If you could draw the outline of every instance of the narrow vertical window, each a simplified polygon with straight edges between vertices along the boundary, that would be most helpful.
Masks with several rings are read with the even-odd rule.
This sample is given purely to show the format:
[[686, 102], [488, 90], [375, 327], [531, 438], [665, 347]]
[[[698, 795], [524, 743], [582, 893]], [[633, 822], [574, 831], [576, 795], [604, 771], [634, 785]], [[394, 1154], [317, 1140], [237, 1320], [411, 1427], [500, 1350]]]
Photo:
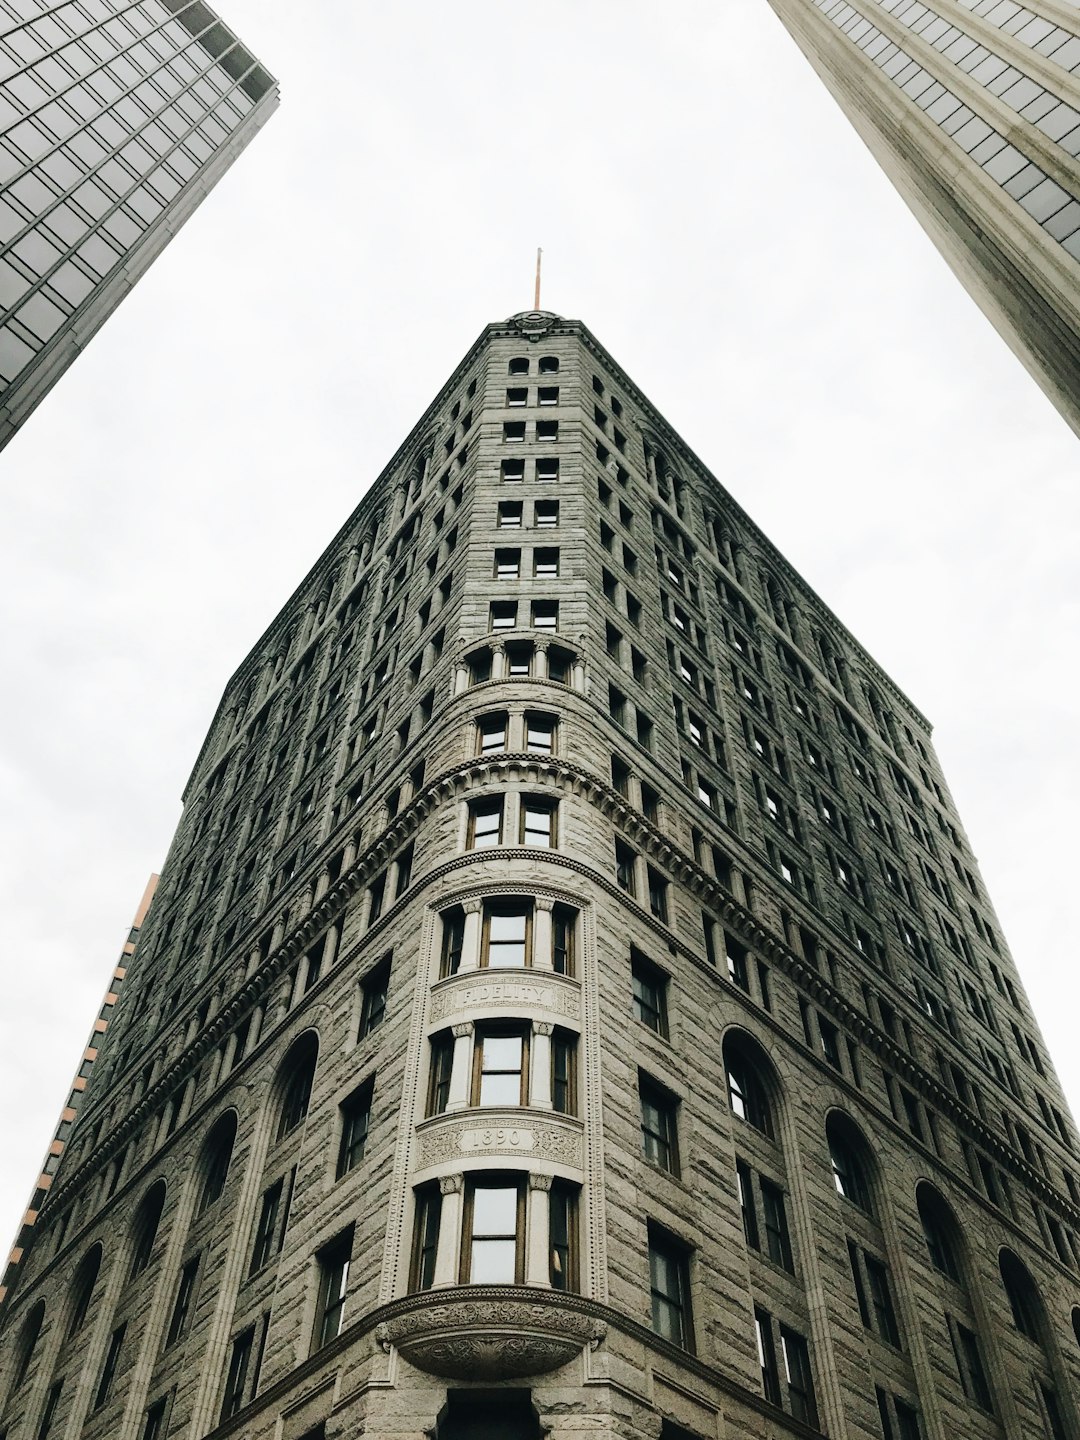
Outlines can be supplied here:
[[237, 1413], [244, 1405], [248, 1374], [255, 1337], [255, 1326], [250, 1326], [234, 1338], [231, 1350], [220, 1417], [222, 1423]]
[[649, 1227], [649, 1259], [653, 1330], [664, 1339], [685, 1349], [693, 1349], [693, 1334], [690, 1302], [688, 1253], [684, 1247], [664, 1232]]
[[369, 1080], [350, 1095], [340, 1106], [341, 1132], [335, 1178], [341, 1178], [359, 1165], [365, 1153], [369, 1129], [373, 1082]]
[[507, 1185], [506, 1177], [473, 1182], [467, 1191], [463, 1242], [461, 1284], [520, 1284], [523, 1277], [523, 1259], [521, 1239], [523, 1234], [524, 1186], [520, 1183]]
[[416, 1192], [416, 1208], [413, 1252], [410, 1282], [410, 1290], [414, 1292], [429, 1289], [434, 1282], [435, 1268], [441, 1216], [441, 1193], [437, 1185], [427, 1187]]
[[445, 1112], [449, 1097], [454, 1048], [454, 1035], [448, 1031], [431, 1038], [431, 1063], [427, 1115], [437, 1115]]
[[576, 1292], [578, 1288], [577, 1263], [577, 1228], [578, 1188], [562, 1181], [553, 1180], [549, 1197], [550, 1283], [554, 1289]]
[[318, 1254], [319, 1288], [312, 1350], [318, 1350], [336, 1338], [342, 1329], [347, 1291], [353, 1238], [353, 1232], [350, 1228]]
[[186, 1263], [182, 1269], [165, 1342], [166, 1347], [171, 1346], [181, 1339], [186, 1332], [188, 1325], [197, 1282], [201, 1256], [196, 1255]]
[[126, 1329], [126, 1321], [112, 1332], [94, 1400], [94, 1410], [101, 1409], [108, 1401], [118, 1366]]

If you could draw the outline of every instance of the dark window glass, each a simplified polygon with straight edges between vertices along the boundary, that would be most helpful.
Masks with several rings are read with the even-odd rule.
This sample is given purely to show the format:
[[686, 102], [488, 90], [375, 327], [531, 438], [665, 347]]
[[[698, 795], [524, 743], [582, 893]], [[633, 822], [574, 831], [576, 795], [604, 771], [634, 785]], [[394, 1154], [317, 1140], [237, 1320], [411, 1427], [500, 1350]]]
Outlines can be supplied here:
[[166, 1347], [176, 1343], [186, 1332], [188, 1325], [197, 1282], [201, 1256], [196, 1255], [183, 1266], [165, 1341]]
[[424, 1188], [416, 1193], [416, 1213], [412, 1270], [410, 1289], [416, 1291], [429, 1289], [434, 1281], [441, 1212], [441, 1194], [437, 1186]]
[[673, 1174], [679, 1174], [676, 1115], [677, 1101], [668, 1093], [641, 1076], [639, 1080], [640, 1111], [643, 1154], [650, 1162]]
[[692, 1349], [693, 1335], [690, 1305], [688, 1256], [686, 1250], [665, 1233], [650, 1229], [649, 1240], [649, 1252], [652, 1328], [659, 1336], [685, 1349]]
[[234, 1415], [242, 1408], [245, 1402], [245, 1393], [255, 1335], [255, 1327], [251, 1326], [235, 1337], [232, 1346], [227, 1374], [220, 1418], [222, 1422]]
[[372, 1094], [372, 1085], [370, 1080], [346, 1099], [340, 1107], [342, 1128], [335, 1176], [339, 1179], [355, 1168], [364, 1157], [369, 1129]]
[[337, 1337], [342, 1328], [349, 1273], [353, 1236], [351, 1228], [318, 1254], [319, 1288], [313, 1344], [313, 1349], [318, 1350]]
[[390, 975], [390, 962], [383, 962], [362, 984], [362, 1008], [358, 1039], [364, 1039], [384, 1021]]
[[555, 1179], [550, 1189], [549, 1208], [550, 1266], [549, 1277], [552, 1288], [574, 1292], [578, 1290], [577, 1265], [577, 1217], [578, 1195], [577, 1187]]

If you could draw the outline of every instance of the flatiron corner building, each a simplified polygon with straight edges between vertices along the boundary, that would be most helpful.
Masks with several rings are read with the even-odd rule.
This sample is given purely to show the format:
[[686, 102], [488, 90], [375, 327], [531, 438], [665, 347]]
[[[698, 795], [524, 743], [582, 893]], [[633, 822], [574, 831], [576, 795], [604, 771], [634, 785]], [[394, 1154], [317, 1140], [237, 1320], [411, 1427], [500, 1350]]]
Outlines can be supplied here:
[[532, 311], [487, 328], [229, 683], [194, 768], [159, 886], [139, 916], [6, 1273], [0, 1337], [0, 1434], [4, 1440], [413, 1437], [843, 1437], [847, 1440], [1076, 1440], [1080, 1433], [1080, 1156], [1074, 1127], [934, 753], [928, 723], [580, 323]]
[[0, 449], [5, 445], [273, 112], [278, 100], [276, 82], [201, 0], [4, 0], [0, 5]]
[[769, 0], [774, 9], [963, 284], [1072, 427], [1080, 430], [1080, 9], [1058, 0], [813, 0]]

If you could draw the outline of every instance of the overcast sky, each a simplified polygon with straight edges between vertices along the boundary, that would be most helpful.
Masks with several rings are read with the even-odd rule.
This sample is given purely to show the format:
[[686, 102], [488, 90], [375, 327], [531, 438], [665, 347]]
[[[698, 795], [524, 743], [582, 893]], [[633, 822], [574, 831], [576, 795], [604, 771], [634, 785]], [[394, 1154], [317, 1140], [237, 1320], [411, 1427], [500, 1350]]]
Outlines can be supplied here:
[[180, 795], [226, 680], [386, 462], [484, 324], [530, 306], [535, 245], [545, 247], [544, 306], [586, 323], [761, 526], [931, 720], [947, 777], [1068, 1094], [1080, 1100], [1076, 960], [1080, 567], [1080, 446], [947, 269], [763, 1], [547, 0], [544, 6], [319, 0], [221, 0], [223, 18], [281, 81], [283, 106], [0, 458], [0, 625], [5, 699], [0, 708], [0, 950], [7, 978], [0, 1022], [0, 1247], [13, 1237], [145, 880], [161, 863], [180, 812]]

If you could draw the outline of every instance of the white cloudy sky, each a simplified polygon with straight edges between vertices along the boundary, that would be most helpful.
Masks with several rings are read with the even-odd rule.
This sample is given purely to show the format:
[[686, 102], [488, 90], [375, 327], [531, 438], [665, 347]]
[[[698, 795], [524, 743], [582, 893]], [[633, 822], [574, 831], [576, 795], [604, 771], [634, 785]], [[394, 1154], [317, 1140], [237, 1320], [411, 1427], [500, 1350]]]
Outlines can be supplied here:
[[1080, 1100], [1073, 900], [1077, 876], [1080, 488], [1078, 443], [962, 291], [762, 0], [546, 0], [546, 4], [221, 0], [224, 17], [282, 81], [283, 107], [0, 459], [0, 628], [5, 698], [0, 708], [0, 946], [8, 997], [0, 1014], [0, 1247], [13, 1235], [143, 884], [162, 859], [179, 813], [179, 796], [225, 681], [486, 322], [530, 306], [534, 246], [545, 246], [545, 305], [586, 322], [794, 563], [928, 715], [959, 807], [1068, 1091]]

